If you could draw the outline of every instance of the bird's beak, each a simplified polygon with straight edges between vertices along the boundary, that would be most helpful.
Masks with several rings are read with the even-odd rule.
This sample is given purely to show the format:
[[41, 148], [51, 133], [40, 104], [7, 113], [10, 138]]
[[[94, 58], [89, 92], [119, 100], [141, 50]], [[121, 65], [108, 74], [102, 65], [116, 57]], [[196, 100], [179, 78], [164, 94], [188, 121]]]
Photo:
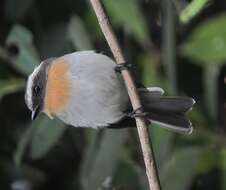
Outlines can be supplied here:
[[38, 115], [40, 111], [40, 107], [38, 105], [32, 112], [31, 119], [34, 120], [35, 120], [35, 119]]

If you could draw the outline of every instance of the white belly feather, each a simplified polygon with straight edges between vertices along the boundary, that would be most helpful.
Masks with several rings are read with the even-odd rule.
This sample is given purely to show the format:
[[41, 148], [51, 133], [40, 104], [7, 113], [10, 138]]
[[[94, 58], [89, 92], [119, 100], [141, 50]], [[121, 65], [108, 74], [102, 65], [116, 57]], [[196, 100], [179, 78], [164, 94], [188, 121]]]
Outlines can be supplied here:
[[120, 74], [115, 73], [114, 68], [116, 65], [111, 59], [104, 55], [96, 53], [92, 51], [85, 51], [81, 52], [77, 52], [63, 56], [70, 66], [69, 76], [72, 82], [72, 91], [70, 103], [66, 107], [65, 112], [56, 115], [65, 122], [74, 126], [79, 127], [92, 127], [94, 128], [107, 126], [120, 120], [124, 115], [128, 105], [128, 96], [123, 82]]

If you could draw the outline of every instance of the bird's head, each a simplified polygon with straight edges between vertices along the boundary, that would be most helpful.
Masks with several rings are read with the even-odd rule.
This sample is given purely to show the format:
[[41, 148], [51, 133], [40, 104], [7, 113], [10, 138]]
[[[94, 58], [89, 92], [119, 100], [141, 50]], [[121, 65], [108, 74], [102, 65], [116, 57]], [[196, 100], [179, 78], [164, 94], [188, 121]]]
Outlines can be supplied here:
[[32, 113], [32, 120], [34, 120], [38, 114], [44, 110], [45, 102], [46, 90], [47, 86], [48, 74], [52, 59], [48, 59], [44, 61], [39, 65], [39, 66], [35, 68], [33, 72], [29, 77], [27, 83], [25, 95], [25, 100], [26, 104], [31, 111]]
[[42, 62], [33, 72], [29, 77], [28, 80], [25, 95], [25, 101], [28, 107], [32, 113], [32, 119], [33, 121], [40, 112], [45, 112], [52, 120], [53, 116], [59, 113], [64, 112], [70, 100], [71, 90], [72, 89], [69, 74], [69, 67], [66, 61], [62, 58], [51, 58]]
[[25, 101], [28, 107], [32, 113], [32, 120], [34, 120], [39, 113], [42, 112], [46, 113], [52, 120], [53, 116], [63, 112], [67, 109], [67, 105], [70, 104], [70, 97], [72, 89], [71, 80], [69, 76], [69, 67], [67, 63], [64, 58], [60, 57], [61, 58], [51, 58], [44, 61], [37, 67], [29, 77], [27, 83], [25, 97]]

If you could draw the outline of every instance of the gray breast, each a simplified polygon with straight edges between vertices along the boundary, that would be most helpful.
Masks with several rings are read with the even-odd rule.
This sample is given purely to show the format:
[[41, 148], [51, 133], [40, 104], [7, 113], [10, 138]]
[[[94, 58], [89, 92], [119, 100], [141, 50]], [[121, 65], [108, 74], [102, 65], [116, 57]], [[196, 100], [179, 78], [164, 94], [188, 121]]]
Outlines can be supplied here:
[[121, 75], [116, 73], [114, 69], [115, 63], [108, 57], [104, 55], [95, 53], [91, 51], [85, 51], [66, 55], [64, 57], [68, 62], [70, 66], [69, 76], [72, 80], [73, 92], [71, 96], [72, 100], [67, 106], [67, 108], [64, 113], [58, 114], [58, 118], [59, 117], [66, 122], [74, 126], [89, 127], [103, 127], [107, 126], [120, 120], [124, 115], [128, 105], [128, 97]]

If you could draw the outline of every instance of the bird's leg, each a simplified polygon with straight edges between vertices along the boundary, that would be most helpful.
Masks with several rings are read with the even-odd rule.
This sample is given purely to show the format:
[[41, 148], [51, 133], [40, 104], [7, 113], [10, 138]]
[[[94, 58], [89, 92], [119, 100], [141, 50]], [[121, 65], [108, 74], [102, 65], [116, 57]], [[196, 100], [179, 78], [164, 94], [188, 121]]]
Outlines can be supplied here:
[[[127, 116], [133, 118], [140, 117], [144, 117], [148, 114], [145, 112], [143, 112], [143, 107], [141, 107], [137, 108], [138, 109], [131, 111], [133, 112], [128, 113]], [[138, 111], [142, 111], [138, 113], [137, 114]]]
[[120, 63], [122, 64], [117, 64], [115, 67], [115, 71], [119, 73], [121, 73], [122, 70], [127, 70], [131, 68], [132, 68], [132, 64], [128, 63]]

